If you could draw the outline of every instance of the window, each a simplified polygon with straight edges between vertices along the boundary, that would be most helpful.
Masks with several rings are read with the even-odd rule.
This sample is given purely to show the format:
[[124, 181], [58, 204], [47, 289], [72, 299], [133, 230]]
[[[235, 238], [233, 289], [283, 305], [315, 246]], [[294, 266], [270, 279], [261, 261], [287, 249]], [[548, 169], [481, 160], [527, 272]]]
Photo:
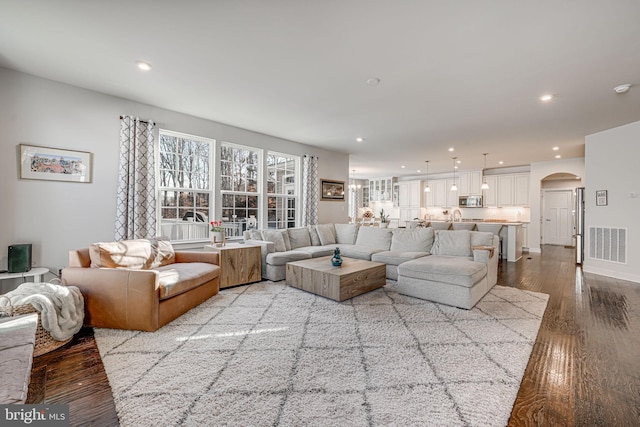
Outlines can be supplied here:
[[158, 153], [159, 157], [159, 168], [158, 197], [160, 222], [160, 234], [168, 237], [173, 241], [196, 240], [209, 239], [209, 216], [212, 203], [211, 176], [210, 171], [212, 147], [212, 140], [166, 131], [160, 129]]
[[298, 193], [296, 184], [297, 182], [297, 172], [299, 169], [299, 158], [293, 156], [268, 152], [267, 158], [267, 228], [292, 228], [296, 226], [297, 222]]
[[221, 147], [221, 159], [220, 163], [221, 171], [222, 219], [227, 237], [240, 237], [246, 228], [247, 220], [252, 217], [259, 221], [259, 203], [258, 179], [261, 169], [259, 151], [248, 147], [243, 147], [224, 142]]

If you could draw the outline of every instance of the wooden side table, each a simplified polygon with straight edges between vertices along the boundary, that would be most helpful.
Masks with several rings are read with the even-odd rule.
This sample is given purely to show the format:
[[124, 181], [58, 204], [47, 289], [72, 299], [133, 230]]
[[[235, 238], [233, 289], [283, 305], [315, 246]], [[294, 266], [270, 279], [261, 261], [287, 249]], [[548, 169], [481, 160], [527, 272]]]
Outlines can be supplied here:
[[204, 249], [210, 251], [217, 251], [220, 255], [220, 267], [221, 271], [220, 278], [220, 289], [238, 285], [261, 281], [261, 249], [259, 245], [241, 244], [235, 244], [231, 243], [221, 247], [214, 245], [206, 245]]

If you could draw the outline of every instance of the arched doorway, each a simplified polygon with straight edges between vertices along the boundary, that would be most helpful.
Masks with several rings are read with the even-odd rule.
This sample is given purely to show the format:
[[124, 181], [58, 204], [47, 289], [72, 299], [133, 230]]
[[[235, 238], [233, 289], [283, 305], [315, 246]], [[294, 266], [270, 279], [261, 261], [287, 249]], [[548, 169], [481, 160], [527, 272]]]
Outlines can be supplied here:
[[554, 173], [544, 177], [541, 181], [541, 244], [575, 246], [575, 189], [582, 186], [582, 178], [571, 173]]

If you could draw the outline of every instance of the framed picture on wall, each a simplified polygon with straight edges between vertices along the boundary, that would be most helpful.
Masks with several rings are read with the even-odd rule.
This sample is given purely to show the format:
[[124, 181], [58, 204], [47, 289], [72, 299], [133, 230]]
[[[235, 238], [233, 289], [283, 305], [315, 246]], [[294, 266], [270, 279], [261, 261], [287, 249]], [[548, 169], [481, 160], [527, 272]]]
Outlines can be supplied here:
[[30, 179], [90, 183], [92, 174], [91, 153], [87, 152], [20, 144], [20, 178], [25, 179]]
[[321, 179], [321, 200], [330, 201], [345, 201], [345, 181], [337, 181], [333, 180]]
[[606, 206], [608, 203], [608, 199], [607, 190], [599, 190], [597, 191], [596, 192], [596, 206]]

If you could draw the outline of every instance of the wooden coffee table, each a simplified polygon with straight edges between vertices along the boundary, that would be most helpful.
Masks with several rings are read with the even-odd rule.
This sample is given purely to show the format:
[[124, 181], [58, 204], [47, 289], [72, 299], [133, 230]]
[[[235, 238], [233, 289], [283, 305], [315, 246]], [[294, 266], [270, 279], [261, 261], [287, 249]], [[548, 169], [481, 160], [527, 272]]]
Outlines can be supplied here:
[[342, 301], [384, 286], [386, 282], [386, 264], [350, 258], [343, 258], [342, 267], [333, 267], [331, 261], [331, 256], [317, 258], [287, 263], [286, 270], [286, 281], [287, 285], [338, 301]]

